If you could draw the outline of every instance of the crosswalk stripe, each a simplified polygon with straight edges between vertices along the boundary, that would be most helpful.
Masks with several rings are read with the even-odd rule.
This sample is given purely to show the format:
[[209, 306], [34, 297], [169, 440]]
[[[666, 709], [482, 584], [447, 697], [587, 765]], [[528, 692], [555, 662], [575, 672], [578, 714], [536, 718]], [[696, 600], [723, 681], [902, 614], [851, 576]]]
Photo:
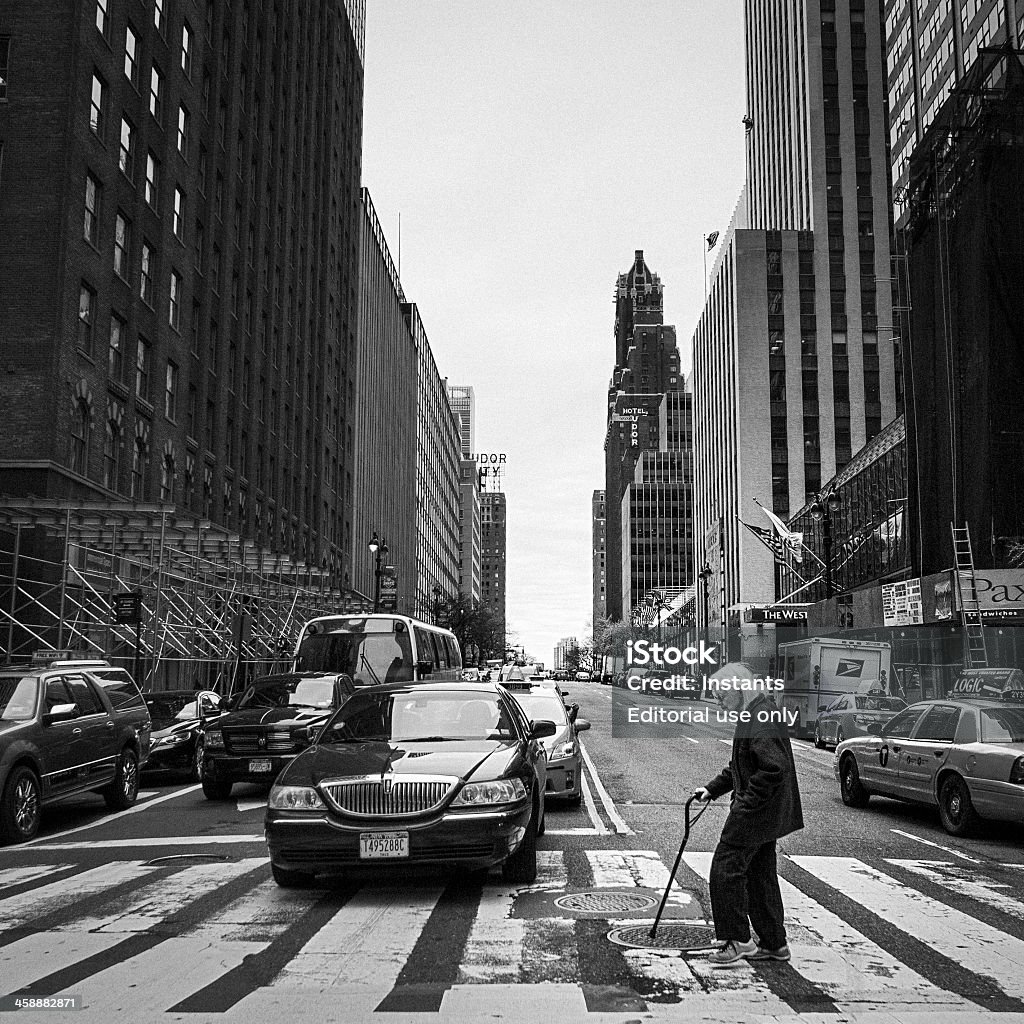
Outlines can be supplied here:
[[991, 979], [1007, 994], [1018, 998], [1024, 995], [1024, 943], [962, 912], [937, 901], [854, 858], [809, 856], [793, 856], [792, 861], [810, 874], [842, 892], [851, 894], [861, 906], [884, 919], [897, 922], [900, 928], [923, 941], [931, 948], [975, 974]]
[[37, 864], [5, 869], [0, 872], [0, 891], [33, 881], [38, 878], [71, 868], [71, 864]]
[[[638, 887], [664, 891], [669, 881], [669, 872], [656, 851], [591, 850], [587, 852], [595, 887], [602, 888]], [[674, 880], [668, 903], [678, 905], [688, 905], [691, 901], [690, 895], [679, 887], [678, 882]]]
[[995, 882], [987, 878], [979, 870], [943, 861], [887, 859], [886, 862], [921, 876], [948, 891], [969, 897], [1024, 922], [1024, 903], [1006, 893], [1014, 890], [1008, 883]]

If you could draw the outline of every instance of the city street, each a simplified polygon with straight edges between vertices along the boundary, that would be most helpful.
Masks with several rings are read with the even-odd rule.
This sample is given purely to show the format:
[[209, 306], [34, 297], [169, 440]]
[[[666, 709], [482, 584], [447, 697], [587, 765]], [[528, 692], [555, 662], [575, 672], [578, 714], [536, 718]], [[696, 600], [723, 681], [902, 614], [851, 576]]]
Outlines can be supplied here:
[[[352, 875], [315, 890], [281, 890], [272, 882], [261, 830], [266, 791], [238, 785], [229, 802], [208, 803], [196, 785], [145, 779], [140, 801], [130, 811], [109, 815], [98, 797], [50, 809], [38, 840], [0, 851], [0, 996], [78, 996], [84, 1007], [74, 1021], [115, 1019], [272, 1022], [307, 1013], [315, 1020], [443, 1021], [851, 1020], [968, 1022], [990, 1017], [1024, 1021], [1024, 852], [1021, 828], [992, 828], [974, 840], [953, 839], [941, 831], [935, 814], [876, 799], [860, 812], [843, 807], [832, 772], [832, 753], [798, 741], [795, 750], [807, 828], [779, 843], [792, 962], [710, 969], [698, 953], [683, 959], [673, 950], [633, 950], [608, 941], [609, 929], [652, 919], [681, 838], [683, 802], [729, 759], [729, 738], [724, 729], [706, 725], [670, 741], [611, 738], [612, 700], [660, 702], [591, 683], [573, 683], [570, 692], [594, 727], [586, 735], [587, 791], [578, 811], [549, 806], [537, 882], [516, 888], [493, 873], [486, 885], [443, 874]], [[695, 827], [664, 920], [668, 924], [709, 920], [706, 877], [726, 806], [716, 802]], [[556, 899], [585, 891], [618, 908], [593, 912], [560, 907]]]

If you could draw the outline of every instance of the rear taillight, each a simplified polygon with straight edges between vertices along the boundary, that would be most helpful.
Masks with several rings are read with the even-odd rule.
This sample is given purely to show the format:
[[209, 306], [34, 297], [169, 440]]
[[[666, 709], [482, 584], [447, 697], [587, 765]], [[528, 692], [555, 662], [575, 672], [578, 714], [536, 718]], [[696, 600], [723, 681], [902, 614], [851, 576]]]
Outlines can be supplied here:
[[1011, 769], [1009, 779], [1010, 783], [1024, 783], [1024, 755], [1016, 759]]

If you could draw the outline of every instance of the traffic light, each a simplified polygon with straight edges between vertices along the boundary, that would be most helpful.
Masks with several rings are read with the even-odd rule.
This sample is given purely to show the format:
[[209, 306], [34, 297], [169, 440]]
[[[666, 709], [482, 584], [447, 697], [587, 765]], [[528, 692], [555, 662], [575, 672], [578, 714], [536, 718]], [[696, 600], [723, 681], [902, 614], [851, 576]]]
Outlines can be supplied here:
[[818, 688], [820, 685], [820, 677], [821, 671], [820, 666], [814, 666], [812, 676], [812, 684], [813, 688]]

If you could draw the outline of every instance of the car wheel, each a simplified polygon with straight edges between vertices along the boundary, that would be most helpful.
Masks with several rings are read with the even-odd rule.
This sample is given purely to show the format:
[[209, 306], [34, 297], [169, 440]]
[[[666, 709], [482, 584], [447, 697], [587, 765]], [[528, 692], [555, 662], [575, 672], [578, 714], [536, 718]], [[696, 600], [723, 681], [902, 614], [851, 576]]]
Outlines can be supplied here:
[[39, 779], [31, 768], [22, 764], [11, 771], [0, 802], [0, 839], [10, 843], [24, 842], [33, 838], [38, 833], [41, 817], [41, 796]]
[[526, 829], [526, 834], [519, 848], [502, 864], [502, 875], [505, 881], [528, 884], [535, 881], [537, 873], [537, 829], [535, 820], [532, 815]]
[[819, 726], [816, 724], [814, 733], [813, 742], [814, 747], [820, 749], [824, 749], [826, 745], [825, 741], [822, 739]]
[[939, 796], [939, 807], [941, 823], [947, 832], [956, 836], [965, 836], [971, 834], [980, 823], [980, 819], [973, 807], [968, 787], [959, 775], [950, 775], [942, 784]]
[[113, 810], [124, 810], [135, 804], [138, 795], [139, 773], [138, 757], [132, 748], [126, 746], [119, 755], [114, 780], [101, 792], [108, 807]]
[[283, 869], [272, 863], [271, 867], [273, 879], [279, 887], [288, 888], [308, 888], [314, 883], [314, 875], [304, 872]]
[[201, 738], [197, 737], [195, 743], [190, 776], [192, 781], [197, 782], [202, 782], [203, 776], [203, 766], [204, 744]]
[[230, 798], [232, 783], [226, 781], [216, 780], [204, 777], [202, 781], [202, 787], [204, 795], [208, 800], [226, 800]]
[[840, 767], [840, 780], [841, 796], [844, 804], [851, 807], [861, 808], [867, 806], [870, 794], [861, 783], [855, 758], [851, 755], [847, 755], [843, 760]]

